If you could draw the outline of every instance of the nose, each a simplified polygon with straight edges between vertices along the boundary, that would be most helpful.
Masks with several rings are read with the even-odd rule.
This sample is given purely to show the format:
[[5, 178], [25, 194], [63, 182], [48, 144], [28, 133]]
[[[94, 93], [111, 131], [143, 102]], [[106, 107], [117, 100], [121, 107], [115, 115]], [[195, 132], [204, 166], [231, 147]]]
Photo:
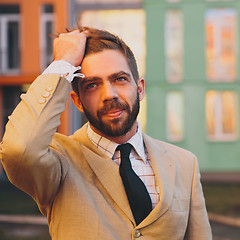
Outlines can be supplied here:
[[104, 83], [104, 84], [102, 88], [102, 100], [105, 101], [110, 101], [114, 99], [117, 99], [118, 97], [117, 91], [115, 87], [110, 83], [112, 82], [108, 82]]

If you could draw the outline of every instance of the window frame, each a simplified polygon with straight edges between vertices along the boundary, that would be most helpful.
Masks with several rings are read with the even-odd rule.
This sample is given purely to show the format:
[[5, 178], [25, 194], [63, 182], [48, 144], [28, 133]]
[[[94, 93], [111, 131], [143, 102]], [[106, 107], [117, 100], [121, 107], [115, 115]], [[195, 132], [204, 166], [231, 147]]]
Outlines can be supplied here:
[[[206, 43], [205, 47], [206, 69], [206, 76], [207, 82], [214, 83], [221, 83], [219, 82], [228, 83], [232, 83], [237, 81], [237, 73], [238, 57], [237, 53], [238, 45], [238, 12], [235, 8], [231, 7], [208, 7], [205, 12], [205, 39]], [[231, 62], [228, 58], [228, 66], [226, 63], [226, 59], [224, 62], [224, 58], [226, 58], [226, 52], [224, 55], [224, 45], [226, 45], [226, 41], [223, 36], [224, 29], [226, 33], [226, 28], [232, 37], [232, 41], [228, 40], [228, 46], [230, 43], [231, 54], [228, 54], [227, 58], [231, 57]], [[208, 32], [211, 28], [212, 33]], [[227, 21], [225, 20], [231, 18], [232, 19]], [[235, 16], [235, 22], [233, 20]], [[212, 41], [208, 40], [212, 38]], [[233, 24], [226, 24], [231, 23]], [[218, 71], [215, 70], [218, 69]]]
[[[171, 8], [166, 11], [165, 16], [165, 29], [164, 27], [165, 35], [165, 40], [164, 38], [165, 44], [165, 74], [167, 82], [171, 84], [174, 84], [183, 82], [184, 74], [184, 24], [183, 20], [184, 16], [182, 11], [180, 9], [176, 8]], [[178, 37], [177, 37], [173, 35], [177, 33]], [[173, 71], [176, 70], [177, 68], [177, 71]], [[177, 21], [175, 20], [178, 19]]]
[[[3, 74], [6, 75], [19, 74], [20, 70], [20, 43], [21, 45], [20, 40], [21, 40], [20, 35], [20, 27], [21, 21], [20, 14], [0, 14], [0, 60], [0, 74], [3, 75]], [[8, 36], [7, 31], [8, 23], [10, 22], [18, 22], [18, 34], [19, 32], [18, 39], [19, 60], [19, 64], [18, 68], [9, 68], [8, 63], [9, 58], [7, 50], [8, 48]]]
[[[182, 91], [178, 90], [171, 90], [167, 92], [166, 99], [166, 136], [168, 141], [173, 142], [180, 142], [184, 141], [185, 135], [185, 108], [184, 104], [185, 100], [185, 97]], [[171, 104], [176, 104], [176, 100], [178, 100], [177, 103], [179, 104], [178, 107]], [[175, 121], [175, 124], [172, 123]]]
[[50, 13], [41, 12], [40, 17], [40, 56], [41, 60], [40, 61], [41, 66], [41, 70], [44, 70], [48, 65], [49, 64], [48, 59], [47, 46], [46, 37], [45, 32], [46, 34], [46, 26], [47, 22], [51, 22], [52, 24], [52, 32], [54, 32], [55, 26], [55, 17], [54, 12]]
[[[237, 141], [238, 139], [238, 127], [239, 129], [238, 122], [239, 117], [238, 108], [238, 93], [235, 91], [231, 90], [209, 90], [206, 92], [205, 99], [205, 112], [206, 118], [205, 116], [206, 122], [206, 132], [208, 141], [215, 142], [230, 142]], [[234, 106], [235, 110], [235, 121], [236, 125], [234, 129], [235, 131], [231, 133], [225, 133], [224, 130], [223, 122], [224, 118], [224, 111], [223, 107], [224, 105], [223, 94], [226, 92], [230, 92], [228, 93], [234, 94], [232, 96], [235, 100], [236, 105]], [[213, 108], [214, 113], [213, 120], [215, 121], [213, 131], [214, 129], [214, 134], [210, 134], [208, 130], [208, 125], [211, 123], [208, 123], [209, 119], [207, 109], [208, 111], [207, 100], [207, 95], [212, 91], [215, 93], [215, 99], [208, 99], [214, 101], [214, 110]]]

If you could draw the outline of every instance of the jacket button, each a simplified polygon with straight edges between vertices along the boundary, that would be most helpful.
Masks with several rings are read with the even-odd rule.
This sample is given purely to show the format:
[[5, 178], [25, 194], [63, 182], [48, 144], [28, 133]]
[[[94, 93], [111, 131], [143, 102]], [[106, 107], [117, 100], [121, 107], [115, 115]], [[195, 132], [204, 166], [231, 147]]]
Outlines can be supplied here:
[[42, 95], [42, 97], [46, 98], [50, 96], [50, 93], [48, 92], [44, 92]]
[[48, 92], [51, 92], [53, 89], [53, 87], [51, 86], [47, 86], [45, 90]]
[[41, 104], [42, 104], [46, 102], [46, 99], [42, 98], [41, 98], [37, 101]]
[[138, 229], [134, 231], [134, 236], [135, 238], [139, 238], [141, 235], [141, 231]]

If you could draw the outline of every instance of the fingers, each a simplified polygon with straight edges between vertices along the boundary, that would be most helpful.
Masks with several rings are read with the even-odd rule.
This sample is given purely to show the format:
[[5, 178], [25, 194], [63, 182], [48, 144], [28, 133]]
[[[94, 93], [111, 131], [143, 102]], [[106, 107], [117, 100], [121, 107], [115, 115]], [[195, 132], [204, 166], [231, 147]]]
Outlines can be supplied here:
[[76, 34], [74, 35], [83, 34], [86, 36], [88, 35], [88, 32], [86, 31], [82, 31], [80, 32], [79, 30], [75, 30], [70, 32], [64, 33], [60, 33], [58, 37], [60, 38], [72, 35]]
[[74, 30], [74, 31], [67, 33], [61, 33], [58, 38], [57, 37], [54, 41], [54, 60], [63, 60], [67, 61], [73, 65], [76, 66], [80, 65], [83, 59], [86, 45], [87, 36], [87, 32], [79, 32], [79, 30]]

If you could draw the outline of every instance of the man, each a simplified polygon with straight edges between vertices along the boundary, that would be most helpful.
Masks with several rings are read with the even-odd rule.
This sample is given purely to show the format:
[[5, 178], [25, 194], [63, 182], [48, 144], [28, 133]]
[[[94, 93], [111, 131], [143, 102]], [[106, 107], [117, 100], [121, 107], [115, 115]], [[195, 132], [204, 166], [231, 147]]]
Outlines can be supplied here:
[[[69, 33], [61, 34], [54, 40], [54, 62], [33, 83], [9, 119], [1, 147], [1, 157], [3, 165], [11, 182], [34, 198], [42, 213], [47, 216], [51, 237], [56, 240], [77, 239], [128, 240], [132, 239], [161, 240], [207, 240], [212, 238], [200, 181], [200, 176], [196, 157], [190, 152], [152, 138], [143, 133], [136, 119], [139, 109], [139, 102], [143, 99], [145, 91], [145, 79], [139, 78], [135, 59], [129, 47], [119, 38], [107, 32], [89, 28], [84, 28]], [[70, 96], [77, 108], [86, 114], [89, 122], [71, 136], [65, 136], [55, 132], [60, 122], [60, 114], [64, 111], [71, 80], [73, 89]], [[131, 164], [128, 162], [130, 153]]]

